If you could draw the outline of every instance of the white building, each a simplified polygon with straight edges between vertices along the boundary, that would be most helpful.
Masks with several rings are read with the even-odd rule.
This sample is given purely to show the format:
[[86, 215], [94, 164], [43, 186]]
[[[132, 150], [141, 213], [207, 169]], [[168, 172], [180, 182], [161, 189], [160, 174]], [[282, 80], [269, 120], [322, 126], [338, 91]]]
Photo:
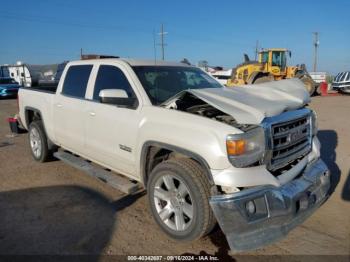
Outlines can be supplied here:
[[328, 75], [330, 75], [326, 72], [309, 72], [310, 75], [313, 80], [317, 83], [319, 83], [326, 82], [327, 78]]

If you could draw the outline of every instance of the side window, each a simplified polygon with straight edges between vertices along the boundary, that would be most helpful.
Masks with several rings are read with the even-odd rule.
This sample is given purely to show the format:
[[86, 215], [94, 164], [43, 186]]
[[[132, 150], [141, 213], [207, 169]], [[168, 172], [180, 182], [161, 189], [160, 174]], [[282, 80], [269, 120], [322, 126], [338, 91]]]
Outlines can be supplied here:
[[123, 72], [118, 68], [114, 66], [106, 65], [101, 65], [99, 68], [96, 80], [94, 89], [93, 100], [99, 101], [99, 92], [104, 89], [122, 89], [126, 91], [129, 97], [136, 97], [129, 82]]
[[84, 98], [90, 74], [93, 66], [91, 65], [77, 65], [75, 66], [71, 66], [68, 70], [64, 81], [62, 93], [63, 94], [79, 98]]

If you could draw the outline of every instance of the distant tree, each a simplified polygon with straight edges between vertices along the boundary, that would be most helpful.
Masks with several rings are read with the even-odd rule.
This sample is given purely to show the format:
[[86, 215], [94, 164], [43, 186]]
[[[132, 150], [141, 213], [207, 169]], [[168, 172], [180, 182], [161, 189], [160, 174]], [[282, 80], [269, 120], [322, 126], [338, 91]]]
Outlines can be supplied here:
[[333, 82], [333, 78], [335, 78], [331, 75], [327, 75], [326, 78], [326, 82], [329, 84]]
[[208, 61], [204, 60], [200, 60], [198, 63], [198, 67], [207, 68], [208, 66]]

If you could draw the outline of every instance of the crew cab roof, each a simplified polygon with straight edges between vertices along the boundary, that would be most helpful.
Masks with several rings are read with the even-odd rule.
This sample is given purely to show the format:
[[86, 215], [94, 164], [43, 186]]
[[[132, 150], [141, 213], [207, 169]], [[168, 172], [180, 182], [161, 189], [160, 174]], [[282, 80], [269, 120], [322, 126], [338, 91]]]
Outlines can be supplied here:
[[74, 65], [81, 64], [87, 64], [96, 61], [110, 61], [108, 62], [117, 61], [122, 61], [132, 66], [175, 66], [190, 67], [189, 65], [182, 63], [177, 62], [173, 62], [154, 60], [142, 60], [138, 59], [120, 58], [105, 58], [101, 59], [91, 59], [81, 60], [71, 61], [70, 64], [76, 64]]

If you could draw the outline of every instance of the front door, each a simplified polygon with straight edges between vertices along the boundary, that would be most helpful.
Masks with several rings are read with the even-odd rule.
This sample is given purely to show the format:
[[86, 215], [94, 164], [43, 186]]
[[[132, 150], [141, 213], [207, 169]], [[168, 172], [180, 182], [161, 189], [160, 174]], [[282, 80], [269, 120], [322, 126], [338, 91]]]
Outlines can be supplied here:
[[86, 124], [86, 143], [89, 154], [94, 155], [96, 160], [105, 165], [115, 170], [131, 176], [135, 176], [135, 154], [136, 140], [140, 118], [139, 116], [138, 103], [131, 107], [119, 107], [115, 105], [101, 103], [99, 97], [100, 90], [107, 89], [122, 89], [126, 91], [129, 97], [136, 97], [135, 93], [128, 79], [121, 69], [113, 65], [99, 65], [93, 92], [91, 99], [88, 103], [88, 108]]

